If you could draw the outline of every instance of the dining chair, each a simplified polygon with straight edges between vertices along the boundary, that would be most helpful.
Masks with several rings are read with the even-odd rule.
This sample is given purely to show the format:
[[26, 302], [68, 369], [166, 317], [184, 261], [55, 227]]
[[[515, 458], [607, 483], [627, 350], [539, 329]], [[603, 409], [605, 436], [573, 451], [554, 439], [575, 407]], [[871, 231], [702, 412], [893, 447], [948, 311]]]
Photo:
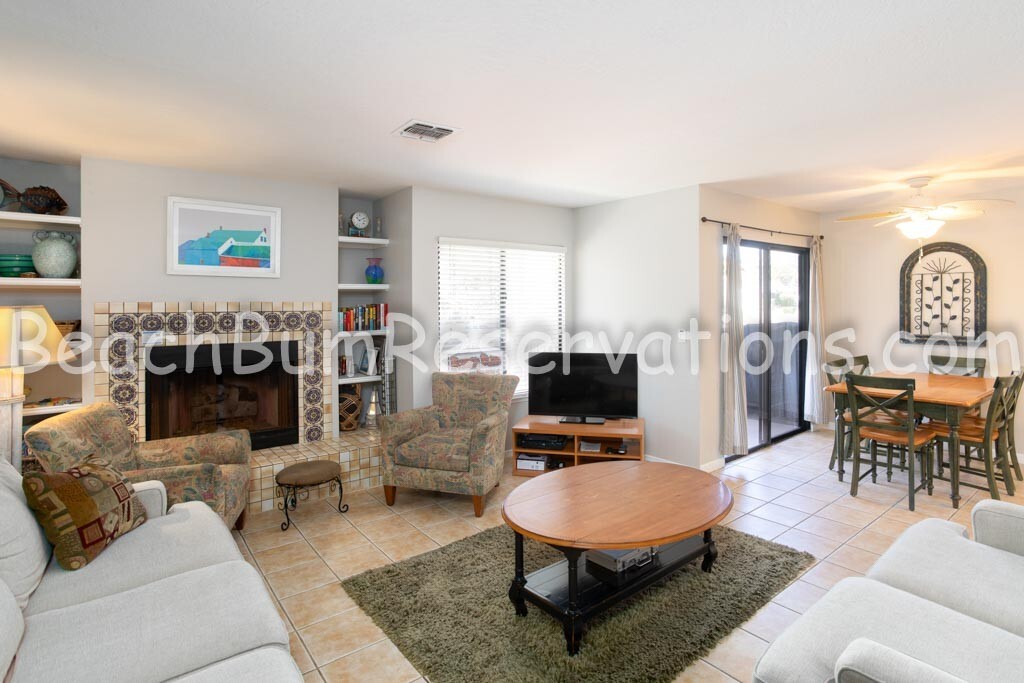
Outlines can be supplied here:
[[985, 358], [958, 356], [954, 357], [932, 354], [927, 358], [928, 373], [943, 375], [955, 375], [969, 377], [984, 377], [987, 362]]
[[[1018, 392], [1022, 377], [1019, 373], [1011, 376], [996, 378], [994, 389], [984, 418], [965, 416], [959, 428], [959, 436], [962, 446], [976, 449], [985, 468], [980, 470], [972, 466], [969, 458], [965, 458], [965, 464], [960, 466], [960, 471], [986, 477], [989, 494], [995, 501], [1000, 499], [997, 481], [1002, 480], [1008, 495], [1013, 496], [1015, 491], [1014, 477], [1011, 471], [1010, 440], [1010, 400], [1016, 401], [1014, 390]], [[939, 421], [927, 423], [939, 438], [948, 441], [950, 432], [949, 424]], [[961, 480], [959, 485], [984, 490], [986, 488]], [[940, 477], [945, 465], [940, 452], [937, 464]], [[950, 458], [960, 457], [950, 449]]]
[[[881, 442], [887, 446], [887, 478], [891, 482], [893, 447], [906, 448], [908, 479], [908, 504], [911, 511], [915, 510], [915, 493], [924, 488], [930, 496], [933, 491], [933, 468], [935, 431], [928, 425], [919, 425], [914, 416], [914, 393], [917, 384], [913, 379], [876, 377], [863, 375], [847, 374], [846, 380], [851, 419], [853, 476], [851, 480], [851, 496], [857, 497], [859, 481], [870, 474], [873, 482], [877, 482], [878, 446]], [[861, 456], [859, 445], [862, 440], [869, 440], [870, 461]], [[883, 397], [871, 396], [864, 390], [882, 390], [896, 393]], [[915, 458], [920, 458], [919, 483], [915, 480]], [[870, 464], [870, 471], [860, 475], [860, 464]]]
[[1007, 412], [1008, 412], [1006, 433], [1007, 445], [1011, 465], [1018, 480], [1024, 481], [1015, 443], [1015, 417], [1019, 399], [1024, 382], [1024, 372], [1018, 371], [1013, 374], [1015, 381], [1013, 385], [1007, 392]]
[[[863, 375], [870, 374], [870, 361], [867, 354], [850, 358], [840, 358], [823, 363], [823, 370], [829, 385], [839, 384], [845, 381], [845, 376], [850, 373]], [[833, 448], [829, 466], [830, 471], [835, 468], [840, 449], [840, 439], [849, 442], [850, 435], [848, 413], [848, 402], [844, 394], [833, 394], [837, 412], [843, 415], [843, 424], [842, 433], [838, 434], [833, 444]]]

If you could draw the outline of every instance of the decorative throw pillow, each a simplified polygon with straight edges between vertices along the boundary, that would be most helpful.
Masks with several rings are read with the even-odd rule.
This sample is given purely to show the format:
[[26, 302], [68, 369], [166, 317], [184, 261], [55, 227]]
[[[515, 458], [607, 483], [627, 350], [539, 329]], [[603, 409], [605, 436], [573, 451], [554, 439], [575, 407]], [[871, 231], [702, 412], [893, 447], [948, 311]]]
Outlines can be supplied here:
[[99, 555], [114, 540], [143, 524], [146, 519], [145, 508], [136, 495], [132, 484], [104, 461], [91, 456], [64, 472], [24, 474], [23, 488], [28, 503], [54, 549], [54, 554], [60, 566], [67, 570], [78, 570]]

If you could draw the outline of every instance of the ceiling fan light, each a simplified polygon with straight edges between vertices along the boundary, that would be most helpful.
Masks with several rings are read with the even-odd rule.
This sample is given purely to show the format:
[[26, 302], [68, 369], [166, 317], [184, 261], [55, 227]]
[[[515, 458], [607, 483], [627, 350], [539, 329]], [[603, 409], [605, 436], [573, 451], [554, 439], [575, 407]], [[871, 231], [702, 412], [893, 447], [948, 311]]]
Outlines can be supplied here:
[[910, 239], [927, 239], [933, 237], [946, 221], [936, 219], [915, 217], [910, 220], [898, 223], [896, 226], [902, 233], [906, 237]]

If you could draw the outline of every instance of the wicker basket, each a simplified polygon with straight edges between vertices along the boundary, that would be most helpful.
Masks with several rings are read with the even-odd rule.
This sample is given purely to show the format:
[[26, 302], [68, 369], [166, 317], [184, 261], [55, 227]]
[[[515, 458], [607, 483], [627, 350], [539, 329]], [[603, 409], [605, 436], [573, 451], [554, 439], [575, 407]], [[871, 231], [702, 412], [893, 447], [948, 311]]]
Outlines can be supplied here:
[[359, 422], [362, 411], [362, 400], [360, 394], [342, 393], [339, 398], [339, 429], [342, 431], [351, 431], [356, 430], [359, 426]]
[[80, 324], [81, 321], [75, 320], [69, 321], [53, 321], [56, 327], [63, 337], [71, 333], [79, 330]]

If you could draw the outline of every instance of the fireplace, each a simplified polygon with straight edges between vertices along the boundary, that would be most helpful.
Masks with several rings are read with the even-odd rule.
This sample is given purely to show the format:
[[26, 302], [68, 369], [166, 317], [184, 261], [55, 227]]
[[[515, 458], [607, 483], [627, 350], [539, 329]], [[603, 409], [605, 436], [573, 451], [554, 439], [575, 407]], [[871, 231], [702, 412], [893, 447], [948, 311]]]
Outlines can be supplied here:
[[[150, 349], [146, 371], [146, 440], [200, 434], [232, 429], [248, 429], [254, 450], [274, 446], [299, 443], [298, 372], [298, 341], [279, 342], [181, 346], [155, 346]], [[160, 369], [174, 367], [169, 373]]]

